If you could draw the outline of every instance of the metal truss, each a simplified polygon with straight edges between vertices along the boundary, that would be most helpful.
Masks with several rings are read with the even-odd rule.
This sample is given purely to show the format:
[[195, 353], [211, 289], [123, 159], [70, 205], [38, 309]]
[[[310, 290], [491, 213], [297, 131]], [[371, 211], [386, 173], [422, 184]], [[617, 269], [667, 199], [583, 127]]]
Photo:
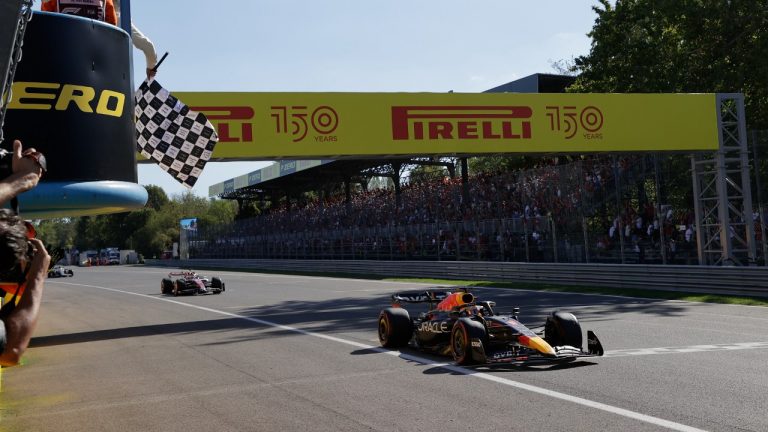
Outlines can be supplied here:
[[751, 190], [744, 103], [743, 94], [716, 94], [719, 137], [719, 148], [716, 153], [695, 154], [691, 157], [698, 256], [700, 265], [754, 265], [756, 256]]
[[[25, 32], [28, 24], [32, 17], [33, 4], [32, 0], [9, 0], [0, 4], [0, 10], [2, 19], [2, 31], [0, 31], [0, 50], [3, 56], [0, 60], [0, 144], [3, 140], [3, 133], [2, 129], [7, 108], [12, 96], [11, 89], [17, 67], [22, 57], [22, 48]], [[8, 48], [8, 58], [5, 57], [7, 46]]]

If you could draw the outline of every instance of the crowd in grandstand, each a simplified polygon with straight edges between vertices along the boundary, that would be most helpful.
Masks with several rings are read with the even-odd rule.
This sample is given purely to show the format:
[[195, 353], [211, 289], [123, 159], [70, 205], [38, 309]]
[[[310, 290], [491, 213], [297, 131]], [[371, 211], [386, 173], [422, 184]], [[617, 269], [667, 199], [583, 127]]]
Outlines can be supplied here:
[[[225, 235], [233, 246], [227, 254], [245, 257], [270, 256], [276, 253], [300, 256], [330, 249], [334, 256], [348, 255], [369, 257], [386, 252], [403, 258], [426, 257], [523, 261], [585, 261], [590, 254], [592, 259], [645, 261], [659, 260], [663, 252], [671, 263], [684, 255], [690, 260], [696, 239], [693, 223], [693, 212], [665, 207], [662, 214], [650, 200], [637, 209], [623, 200], [624, 207], [620, 213], [616, 213], [616, 183], [630, 185], [646, 173], [638, 172], [637, 160], [627, 157], [616, 160], [596, 157], [565, 164], [547, 163], [525, 171], [477, 174], [469, 177], [468, 194], [464, 195], [462, 179], [438, 176], [432, 180], [422, 178], [403, 184], [399, 201], [395, 197], [393, 188], [364, 190], [352, 194], [349, 204], [342, 193], [322, 200], [295, 201], [272, 207], [256, 218], [236, 222]], [[201, 257], [217, 249], [209, 245], [207, 252], [199, 241], [193, 251]], [[573, 249], [583, 249], [574, 257]], [[223, 232], [217, 232], [220, 243]]]

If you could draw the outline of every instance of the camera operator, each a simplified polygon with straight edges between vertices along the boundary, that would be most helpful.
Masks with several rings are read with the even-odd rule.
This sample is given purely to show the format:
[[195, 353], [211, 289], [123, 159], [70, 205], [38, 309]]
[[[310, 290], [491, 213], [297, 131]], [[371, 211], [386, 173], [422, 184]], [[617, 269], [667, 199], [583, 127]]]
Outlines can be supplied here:
[[[35, 238], [34, 226], [20, 219], [12, 210], [0, 209], [0, 295], [4, 292], [9, 300], [0, 310], [0, 366], [13, 366], [18, 364], [29, 343], [37, 321], [44, 285], [51, 259], [42, 242]], [[44, 170], [45, 158], [33, 149], [22, 151], [22, 144], [15, 140], [13, 153], [11, 157], [11, 173], [0, 181], [0, 205], [4, 205], [21, 193], [31, 189], [36, 186]]]

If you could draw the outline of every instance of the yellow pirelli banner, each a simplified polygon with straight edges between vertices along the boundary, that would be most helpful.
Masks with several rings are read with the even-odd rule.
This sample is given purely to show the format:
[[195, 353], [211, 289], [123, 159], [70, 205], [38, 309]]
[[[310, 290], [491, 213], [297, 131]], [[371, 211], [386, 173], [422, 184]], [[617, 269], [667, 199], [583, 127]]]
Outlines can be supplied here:
[[417, 93], [226, 93], [174, 92], [177, 96], [193, 109], [204, 113], [216, 127], [220, 138], [211, 159], [294, 159], [407, 155], [439, 155], [497, 153], [566, 153], [717, 150], [718, 146], [716, 94], [527, 94], [511, 93], [451, 94]]

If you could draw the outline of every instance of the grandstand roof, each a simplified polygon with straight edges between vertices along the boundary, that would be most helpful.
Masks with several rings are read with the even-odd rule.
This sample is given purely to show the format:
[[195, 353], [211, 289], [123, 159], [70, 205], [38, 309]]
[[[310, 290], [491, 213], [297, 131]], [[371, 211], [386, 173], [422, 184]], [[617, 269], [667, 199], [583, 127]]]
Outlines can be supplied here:
[[[298, 160], [281, 160], [269, 166], [228, 180], [209, 187], [209, 196], [227, 199], [252, 199], [262, 195], [272, 195], [276, 192], [294, 190], [310, 190], [326, 183], [339, 183], [350, 177], [361, 174], [362, 171], [398, 162], [406, 163], [411, 160], [407, 158], [379, 158], [377, 159]], [[536, 73], [485, 91], [485, 93], [501, 93], [505, 92], [528, 93], [562, 93], [576, 78], [570, 76]]]
[[252, 199], [261, 195], [272, 195], [277, 192], [316, 189], [320, 186], [327, 183], [341, 183], [347, 178], [362, 174], [364, 170], [369, 170], [393, 163], [408, 163], [409, 159], [351, 159], [347, 160], [283, 160], [264, 168], [209, 187], [209, 196], [216, 196], [226, 199]]
[[484, 93], [503, 93], [507, 92], [512, 93], [563, 93], [567, 87], [574, 83], [576, 77], [572, 76], [548, 74], [542, 74], [536, 73], [485, 91]]

